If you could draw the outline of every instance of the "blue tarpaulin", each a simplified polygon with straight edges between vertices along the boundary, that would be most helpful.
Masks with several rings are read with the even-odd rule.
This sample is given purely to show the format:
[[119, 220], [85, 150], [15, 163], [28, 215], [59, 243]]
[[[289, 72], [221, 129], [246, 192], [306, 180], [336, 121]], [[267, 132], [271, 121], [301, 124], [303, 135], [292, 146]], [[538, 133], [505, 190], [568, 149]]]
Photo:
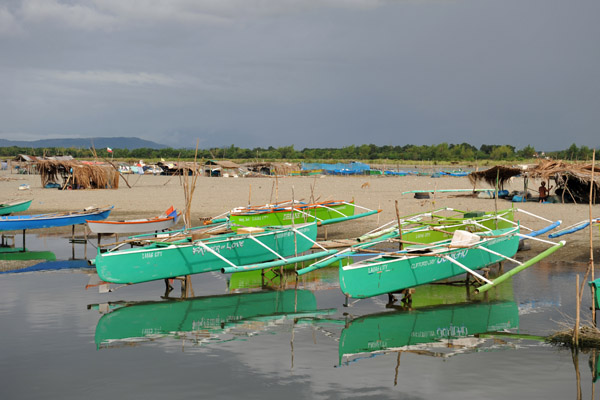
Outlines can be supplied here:
[[349, 163], [337, 163], [333, 164], [323, 163], [302, 163], [301, 169], [304, 171], [319, 170], [323, 170], [327, 174], [361, 174], [370, 171], [370, 166], [366, 164], [358, 162], [351, 162]]

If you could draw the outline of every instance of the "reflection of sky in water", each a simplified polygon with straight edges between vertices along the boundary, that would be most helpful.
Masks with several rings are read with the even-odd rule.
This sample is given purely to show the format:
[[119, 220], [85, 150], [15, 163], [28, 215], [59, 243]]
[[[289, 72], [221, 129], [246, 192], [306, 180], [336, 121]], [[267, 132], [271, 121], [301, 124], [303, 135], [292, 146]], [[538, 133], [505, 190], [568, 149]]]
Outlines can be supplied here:
[[[197, 345], [177, 338], [163, 338], [141, 344], [97, 350], [94, 339], [96, 327], [101, 315], [97, 310], [87, 310], [87, 305], [121, 301], [159, 301], [164, 289], [163, 282], [152, 282], [123, 288], [111, 293], [100, 294], [97, 289], [85, 289], [89, 275], [81, 269], [63, 271], [0, 275], [0, 318], [2, 322], [0, 368], [3, 398], [105, 398], [116, 393], [123, 397], [158, 398], [233, 398], [356, 398], [374, 396], [381, 398], [450, 398], [473, 399], [540, 398], [565, 398], [575, 394], [574, 371], [570, 353], [538, 342], [504, 338], [499, 341], [486, 340], [480, 347], [449, 358], [439, 358], [411, 353], [384, 352], [344, 365], [338, 365], [340, 335], [345, 325], [326, 322], [293, 324], [292, 318], [251, 325], [257, 329], [246, 336], [230, 330], [217, 340]], [[585, 274], [585, 266], [546, 264], [525, 270], [513, 279], [514, 298], [519, 308], [519, 333], [546, 334], [555, 331], [563, 314], [574, 315], [574, 297], [575, 273]], [[339, 289], [328, 286], [314, 291], [318, 309], [336, 308], [336, 312], [326, 318], [341, 320], [391, 311], [385, 308], [386, 296], [358, 301], [350, 307], [343, 307], [344, 298]], [[226, 294], [228, 277], [217, 272], [193, 276], [195, 296]], [[59, 259], [71, 259], [71, 246], [66, 238], [47, 237], [40, 239], [28, 234], [28, 247], [35, 250], [53, 250]], [[585, 399], [590, 389], [591, 377], [587, 356], [580, 355], [580, 367]], [[77, 245], [76, 254], [83, 257], [82, 245]], [[177, 284], [172, 296], [180, 295]], [[590, 299], [586, 292], [584, 303]]]

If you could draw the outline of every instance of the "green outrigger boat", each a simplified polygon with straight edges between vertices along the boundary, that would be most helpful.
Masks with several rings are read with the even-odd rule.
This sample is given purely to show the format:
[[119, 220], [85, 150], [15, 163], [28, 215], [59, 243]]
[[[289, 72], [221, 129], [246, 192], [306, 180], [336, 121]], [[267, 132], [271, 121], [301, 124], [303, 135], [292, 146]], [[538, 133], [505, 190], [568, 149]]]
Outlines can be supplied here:
[[124, 248], [116, 246], [106, 251], [99, 250], [91, 264], [95, 265], [99, 278], [107, 283], [130, 284], [177, 277], [219, 270], [225, 267], [238, 267], [251, 263], [263, 263], [276, 259], [280, 262], [289, 263], [304, 258], [299, 255], [310, 249], [316, 242], [317, 224], [313, 222], [296, 226], [267, 228], [263, 229], [256, 228], [252, 233], [228, 233], [205, 238], [196, 238], [192, 235], [185, 235], [180, 239], [175, 240], [170, 236], [163, 238], [158, 237], [152, 240], [145, 239], [145, 245], [141, 247]]
[[[351, 321], [347, 327], [343, 329], [339, 343], [339, 364], [343, 364], [344, 357], [354, 357], [366, 353], [374, 354], [389, 351], [432, 350], [429, 346], [425, 348], [421, 346], [437, 342], [470, 337], [477, 334], [515, 329], [519, 327], [518, 305], [513, 301], [482, 302], [448, 305], [405, 311], [388, 312], [364, 316]], [[438, 348], [437, 352], [451, 351], [448, 346], [444, 348]]]
[[336, 309], [318, 310], [315, 296], [310, 290], [285, 290], [283, 291], [266, 291], [193, 298], [184, 300], [174, 299], [165, 301], [129, 303], [111, 303], [104, 305], [92, 305], [88, 308], [112, 310], [101, 317], [96, 326], [95, 341], [98, 349], [119, 342], [151, 340], [162, 337], [184, 338], [188, 333], [191, 338], [203, 340], [207, 343], [216, 343], [218, 335], [230, 331], [235, 328], [247, 326], [251, 331], [258, 329], [272, 321], [288, 318], [298, 318], [332, 314]]
[[236, 208], [221, 216], [216, 217], [211, 221], [216, 222], [222, 222], [227, 221], [231, 224], [231, 228], [235, 230], [240, 226], [252, 227], [275, 226], [282, 226], [316, 221], [320, 225], [324, 225], [341, 222], [364, 217], [375, 214], [382, 210], [372, 210], [362, 207], [365, 211], [359, 214], [355, 214], [356, 206], [353, 201], [349, 202], [340, 200], [330, 200], [328, 201], [310, 203], [306, 203], [298, 201], [289, 201], [259, 206], [240, 207]]
[[32, 200], [20, 200], [14, 201], [4, 203], [0, 203], [0, 215], [7, 215], [18, 212], [25, 211], [31, 206]]
[[[361, 299], [384, 294], [398, 293], [406, 289], [443, 280], [467, 273], [486, 283], [475, 290], [483, 292], [504, 281], [513, 275], [545, 258], [564, 245], [564, 241], [553, 243], [551, 247], [524, 263], [512, 259], [518, 249], [520, 239], [524, 237], [535, 239], [530, 236], [520, 234], [519, 226], [473, 233], [463, 230], [454, 230], [452, 238], [432, 243], [411, 243], [403, 249], [395, 251], [381, 251], [375, 257], [370, 247], [392, 242], [406, 245], [406, 241], [397, 239], [397, 232], [387, 234], [375, 240], [350, 247], [298, 271], [299, 276], [331, 264], [332, 261], [367, 253], [370, 258], [350, 264], [339, 266], [340, 289], [348, 297]], [[506, 260], [516, 263], [517, 267], [492, 281], [480, 275], [477, 270]]]
[[518, 228], [506, 228], [477, 234], [471, 234], [465, 231], [458, 231], [468, 238], [467, 241], [454, 242], [450, 239], [431, 245], [417, 245], [409, 247], [405, 250], [376, 256], [350, 265], [340, 267], [339, 273], [340, 287], [344, 294], [352, 298], [367, 298], [383, 294], [396, 293], [409, 288], [454, 277], [468, 272], [480, 278], [484, 278], [475, 271], [512, 257], [516, 254], [519, 245]]

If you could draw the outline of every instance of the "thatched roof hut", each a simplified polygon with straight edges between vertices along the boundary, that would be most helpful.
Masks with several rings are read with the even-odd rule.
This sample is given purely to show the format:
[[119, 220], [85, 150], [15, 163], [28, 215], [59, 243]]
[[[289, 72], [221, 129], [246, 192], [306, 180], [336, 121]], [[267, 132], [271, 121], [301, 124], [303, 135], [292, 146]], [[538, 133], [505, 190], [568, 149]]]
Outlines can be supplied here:
[[551, 179], [556, 182], [556, 186], [555, 193], [560, 197], [563, 202], [588, 203], [590, 199], [590, 185], [593, 185], [592, 200], [594, 204], [600, 202], [600, 194], [598, 190], [600, 186], [600, 167], [594, 164], [594, 176], [592, 181], [592, 163], [583, 164], [567, 163], [563, 161], [547, 160], [542, 160], [533, 168], [529, 169], [527, 173], [530, 178], [535, 178], [546, 181]]
[[254, 162], [252, 163], [247, 163], [243, 165], [245, 167], [252, 173], [263, 175], [279, 175], [279, 176], [291, 174], [292, 171], [296, 171], [300, 170], [300, 164], [296, 163], [270, 162]]
[[563, 161], [547, 160], [542, 160], [536, 165], [530, 165], [519, 168], [512, 167], [496, 166], [484, 171], [474, 172], [469, 175], [469, 179], [474, 185], [480, 181], [484, 181], [492, 187], [496, 186], [496, 180], [498, 180], [499, 188], [502, 189], [504, 184], [511, 178], [517, 176], [522, 176], [525, 180], [525, 190], [527, 190], [527, 181], [531, 179], [537, 179], [543, 181], [553, 180], [555, 184], [554, 194], [558, 196], [561, 202], [589, 203], [590, 193], [590, 184], [593, 184], [593, 194], [592, 199], [594, 204], [600, 202], [600, 194], [598, 190], [600, 186], [600, 167], [594, 166], [594, 178], [592, 183], [592, 164], [570, 164]]
[[41, 179], [42, 186], [45, 187], [50, 183], [55, 183], [59, 184], [61, 188], [69, 187], [80, 189], [117, 189], [119, 184], [119, 173], [115, 168], [110, 165], [102, 164], [98, 165], [88, 164], [72, 160], [45, 160], [39, 159], [36, 163]]
[[232, 176], [237, 176], [239, 172], [240, 165], [232, 161], [226, 160], [207, 160], [204, 166], [204, 171], [206, 176], [223, 176], [227, 175]]
[[202, 166], [200, 162], [185, 162], [161, 161], [156, 164], [163, 170], [164, 175], [194, 175], [194, 173], [200, 173]]
[[472, 184], [475, 185], [481, 181], [485, 182], [492, 187], [496, 187], [496, 182], [498, 182], [498, 187], [501, 191], [504, 187], [504, 184], [510, 179], [523, 173], [523, 169], [513, 167], [499, 166], [495, 166], [484, 171], [480, 171], [469, 173], [468, 177]]

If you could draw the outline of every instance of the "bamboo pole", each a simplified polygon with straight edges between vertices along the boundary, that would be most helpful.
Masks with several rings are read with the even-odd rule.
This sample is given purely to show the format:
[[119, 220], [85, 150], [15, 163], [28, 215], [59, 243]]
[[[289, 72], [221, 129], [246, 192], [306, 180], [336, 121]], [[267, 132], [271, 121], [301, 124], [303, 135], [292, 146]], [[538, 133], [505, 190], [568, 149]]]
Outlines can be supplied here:
[[579, 335], [579, 327], [580, 317], [579, 284], [579, 275], [576, 275], [576, 296], [577, 300], [576, 305], [576, 316], [575, 325], [573, 331], [573, 344], [576, 349], [578, 345]]
[[399, 211], [398, 202], [399, 201], [395, 200], [395, 208], [398, 226], [399, 236], [399, 241], [400, 239], [399, 246], [399, 250], [402, 250], [403, 248], [402, 235], [402, 229], [400, 216]]
[[[589, 233], [590, 252], [589, 267], [591, 270], [591, 280], [594, 281], [595, 280], [594, 267], [593, 244], [593, 232], [592, 234], [593, 227], [592, 204], [594, 184], [595, 158], [595, 148], [593, 152], [592, 164], [591, 179], [590, 184], [589, 207], [589, 228], [590, 226]], [[594, 326], [596, 326], [596, 322], [595, 295], [595, 285], [590, 285], [592, 293], [592, 321]]]

